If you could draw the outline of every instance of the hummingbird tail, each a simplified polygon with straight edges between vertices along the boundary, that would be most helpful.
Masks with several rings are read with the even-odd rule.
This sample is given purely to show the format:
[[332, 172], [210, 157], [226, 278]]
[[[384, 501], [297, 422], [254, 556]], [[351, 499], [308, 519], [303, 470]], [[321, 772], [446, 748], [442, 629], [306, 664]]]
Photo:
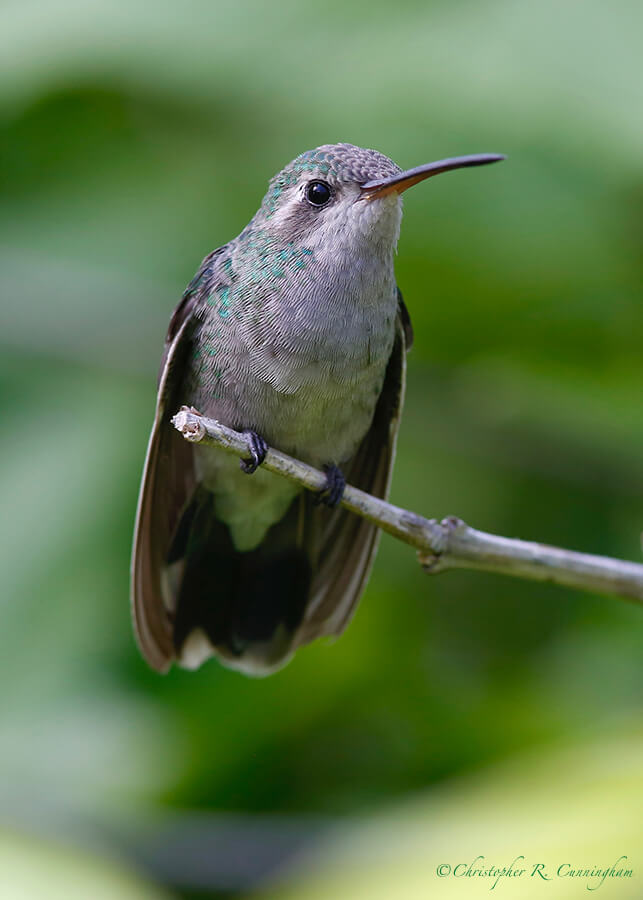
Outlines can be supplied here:
[[298, 497], [281, 521], [270, 529], [261, 545], [254, 550], [242, 552], [235, 549], [226, 526], [214, 517], [214, 497], [204, 488], [198, 490], [179, 528], [167, 562], [180, 573], [173, 630], [173, 641], [178, 662], [189, 669], [198, 666], [209, 656], [216, 655], [224, 665], [257, 676], [269, 674], [286, 663], [292, 654], [293, 637], [303, 617], [311, 579], [311, 565], [303, 548], [297, 546]]

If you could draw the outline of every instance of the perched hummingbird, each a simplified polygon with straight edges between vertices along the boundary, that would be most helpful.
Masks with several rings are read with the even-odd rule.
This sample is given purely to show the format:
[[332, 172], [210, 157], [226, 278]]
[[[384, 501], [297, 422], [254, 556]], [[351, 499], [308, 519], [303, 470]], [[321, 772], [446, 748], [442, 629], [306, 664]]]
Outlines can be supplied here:
[[[346, 481], [379, 497], [387, 498], [404, 391], [406, 352], [413, 339], [410, 318], [395, 280], [393, 259], [400, 228], [403, 190], [431, 176], [462, 167], [483, 165], [505, 158], [498, 154], [484, 154], [447, 159], [404, 171], [380, 152], [337, 143], [303, 153], [272, 179], [259, 211], [238, 237], [206, 256], [171, 317], [161, 365], [156, 411], [141, 485], [132, 561], [132, 610], [141, 653], [153, 668], [165, 672], [173, 661], [192, 669], [214, 654], [225, 665], [251, 675], [267, 675], [284, 665], [298, 647], [322, 635], [340, 635], [353, 615], [376, 553], [377, 528], [337, 506]], [[248, 436], [251, 458], [239, 462], [226, 453], [186, 442], [173, 428], [169, 419], [184, 403]], [[318, 497], [260, 468], [268, 444], [327, 472], [327, 486]]]

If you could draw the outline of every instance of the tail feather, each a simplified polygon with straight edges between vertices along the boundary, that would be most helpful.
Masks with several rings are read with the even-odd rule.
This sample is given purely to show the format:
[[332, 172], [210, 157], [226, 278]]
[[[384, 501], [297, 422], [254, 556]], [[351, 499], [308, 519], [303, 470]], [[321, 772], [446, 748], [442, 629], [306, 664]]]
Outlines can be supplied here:
[[225, 665], [253, 674], [267, 674], [285, 663], [290, 657], [293, 637], [303, 619], [311, 578], [311, 566], [305, 551], [297, 546], [296, 539], [299, 499], [295, 500], [287, 515], [270, 530], [259, 548], [244, 553], [235, 549], [226, 526], [216, 519], [213, 495], [200, 489], [185, 514], [173, 544], [170, 560], [174, 565], [181, 555], [183, 570], [177, 598], [173, 632], [175, 652], [180, 662], [190, 667], [201, 662], [208, 655], [217, 655]]

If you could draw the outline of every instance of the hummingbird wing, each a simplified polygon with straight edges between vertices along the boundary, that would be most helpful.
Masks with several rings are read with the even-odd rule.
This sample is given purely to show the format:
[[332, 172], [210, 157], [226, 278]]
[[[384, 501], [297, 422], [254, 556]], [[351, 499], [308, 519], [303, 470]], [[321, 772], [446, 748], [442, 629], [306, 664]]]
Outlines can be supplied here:
[[[294, 646], [301, 646], [320, 636], [341, 634], [351, 619], [369, 576], [379, 541], [379, 528], [340, 507], [331, 513], [313, 504], [314, 497], [306, 491], [304, 520], [305, 538], [309, 554], [316, 562], [306, 612], [297, 633]], [[398, 310], [394, 347], [388, 364], [383, 387], [370, 429], [354, 456], [343, 469], [348, 483], [383, 499], [388, 497], [404, 395], [406, 370], [406, 353], [413, 341], [413, 332], [409, 315], [398, 287]]]
[[182, 401], [180, 396], [181, 378], [186, 354], [190, 346], [191, 326], [199, 295], [196, 286], [206, 267], [225, 248], [219, 248], [207, 256], [173, 313], [166, 338], [159, 375], [155, 418], [148, 445], [138, 502], [131, 566], [131, 605], [135, 631], [142, 654], [151, 666], [161, 672], [166, 671], [174, 658], [173, 633], [173, 613], [170, 592], [162, 585], [168, 550], [182, 514], [196, 488], [192, 448], [171, 425], [169, 415], [177, 410]]

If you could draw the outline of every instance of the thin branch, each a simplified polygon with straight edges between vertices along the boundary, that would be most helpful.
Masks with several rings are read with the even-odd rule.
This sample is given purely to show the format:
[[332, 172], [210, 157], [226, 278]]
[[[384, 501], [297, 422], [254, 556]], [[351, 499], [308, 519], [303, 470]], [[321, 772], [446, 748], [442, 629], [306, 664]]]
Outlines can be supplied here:
[[[465, 568], [489, 571], [541, 581], [548, 581], [587, 591], [612, 594], [643, 604], [643, 564], [566, 550], [542, 544], [503, 537], [476, 530], [456, 517], [449, 517], [439, 522], [395, 506], [347, 484], [341, 503], [344, 508], [366, 519], [393, 536], [417, 549], [420, 563], [427, 574], [435, 574], [452, 568]], [[204, 417], [187, 407], [182, 407], [171, 421], [187, 441], [214, 446], [243, 457], [250, 455], [246, 435], [230, 429], [215, 420]], [[277, 450], [269, 448], [262, 468], [291, 480], [312, 491], [319, 491], [327, 485], [324, 473]]]

